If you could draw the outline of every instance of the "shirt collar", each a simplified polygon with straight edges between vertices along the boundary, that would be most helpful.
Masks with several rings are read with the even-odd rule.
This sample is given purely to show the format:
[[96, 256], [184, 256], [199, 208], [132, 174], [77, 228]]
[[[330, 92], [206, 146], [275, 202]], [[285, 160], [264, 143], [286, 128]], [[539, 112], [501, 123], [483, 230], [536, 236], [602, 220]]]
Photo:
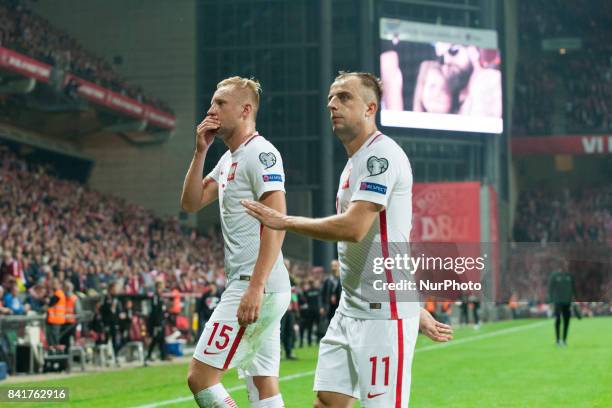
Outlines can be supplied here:
[[370, 146], [375, 139], [383, 135], [381, 131], [377, 130], [371, 135], [368, 138], [363, 144], [351, 157], [352, 158], [356, 157], [359, 154]]
[[256, 131], [255, 131], [232, 153], [234, 155], [244, 147], [250, 143], [255, 138], [260, 136], [258, 132]]

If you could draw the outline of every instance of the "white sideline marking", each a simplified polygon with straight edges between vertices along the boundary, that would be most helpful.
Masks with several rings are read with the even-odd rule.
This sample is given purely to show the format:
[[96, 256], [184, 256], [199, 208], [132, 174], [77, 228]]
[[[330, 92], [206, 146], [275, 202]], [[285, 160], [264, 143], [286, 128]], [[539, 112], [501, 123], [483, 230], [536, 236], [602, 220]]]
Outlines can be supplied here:
[[415, 352], [433, 350], [466, 343], [483, 339], [516, 332], [545, 325], [551, 323], [548, 321], [544, 321], [540, 322], [536, 322], [515, 327], [503, 329], [488, 333], [484, 334], [461, 339], [453, 340], [449, 342], [443, 343], [438, 343], [416, 349]]
[[[438, 343], [416, 349], [415, 353], [424, 351], [428, 351], [452, 346], [462, 344], [506, 334], [522, 331], [528, 329], [534, 328], [551, 323], [547, 320], [545, 321], [532, 323], [510, 328], [503, 329], [484, 334], [456, 340], [445, 343]], [[187, 396], [159, 402], [155, 403], [137, 406], [132, 408], [154, 408], [177, 403], [193, 400], [193, 396]], [[301, 373], [284, 376], [279, 378], [279, 382], [289, 381], [295, 379], [309, 376], [314, 374], [316, 371], [310, 371]], [[246, 389], [246, 384], [242, 384], [226, 389], [230, 393], [236, 391], [241, 391]]]

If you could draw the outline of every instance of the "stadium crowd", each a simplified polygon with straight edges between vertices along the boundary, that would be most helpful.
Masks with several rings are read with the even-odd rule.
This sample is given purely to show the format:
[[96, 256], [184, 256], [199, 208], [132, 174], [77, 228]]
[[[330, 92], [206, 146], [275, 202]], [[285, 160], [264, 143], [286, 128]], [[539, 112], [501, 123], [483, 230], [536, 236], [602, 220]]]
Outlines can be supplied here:
[[[91, 190], [79, 182], [59, 177], [52, 165], [35, 163], [23, 159], [7, 145], [0, 144], [0, 315], [34, 315], [47, 316], [47, 326], [54, 326], [50, 318], [59, 290], [67, 296], [77, 295], [79, 310], [87, 308], [94, 314], [83, 334], [91, 336], [99, 344], [111, 341], [116, 354], [129, 340], [145, 338], [147, 331], [143, 322], [157, 315], [157, 325], [170, 324], [170, 330], [177, 328], [188, 331], [190, 313], [183, 308], [185, 296], [195, 299], [193, 311], [199, 314], [199, 333], [217, 304], [226, 284], [223, 263], [223, 242], [219, 232], [210, 231], [208, 236], [181, 229], [176, 219], [160, 219], [144, 208], [127, 202], [123, 199]], [[293, 358], [292, 351], [299, 339], [300, 345], [320, 339], [339, 302], [340, 292], [337, 263], [332, 274], [325, 277], [323, 267], [311, 267], [303, 262], [285, 259], [293, 285], [294, 302], [283, 321], [283, 336], [287, 357]], [[168, 309], [157, 314], [149, 308], [149, 316], [142, 316], [132, 300], [155, 299], [158, 284]], [[66, 341], [48, 331], [47, 339], [51, 345]]]
[[[222, 289], [225, 285], [223, 262], [223, 244], [217, 233], [211, 232], [210, 236], [200, 236], [194, 231], [182, 231], [176, 219], [160, 219], [142, 207], [128, 203], [120, 198], [90, 190], [78, 182], [57, 177], [52, 165], [29, 162], [21, 158], [8, 146], [0, 145], [0, 292], [0, 315], [41, 315], [46, 319], [46, 340], [48, 345], [69, 347], [71, 335], [75, 335], [77, 304], [86, 304], [94, 317], [79, 333], [92, 337], [98, 345], [111, 341], [115, 352], [130, 340], [144, 338], [138, 327], [147, 319], [150, 337], [155, 339], [154, 333], [167, 333], [154, 328], [168, 326], [189, 329], [189, 324], [179, 324], [178, 316], [182, 313], [181, 292], [195, 296], [205, 293], [214, 285]], [[130, 299], [159, 299], [160, 309], [149, 308], [148, 316], [139, 316], [131, 303]], [[161, 340], [160, 350], [163, 358], [165, 350]], [[61, 298], [73, 300], [65, 306]]]
[[[559, 271], [558, 260], [567, 256], [559, 245], [541, 245], [537, 247], [522, 245], [517, 245], [510, 248], [508, 272], [502, 275], [501, 293], [499, 298], [514, 301], [520, 301], [529, 307], [529, 316], [541, 316], [553, 311], [548, 308], [551, 302], [549, 290], [550, 276]], [[574, 301], [582, 305], [584, 315], [612, 315], [612, 303], [606, 301], [612, 293], [612, 282], [603, 262], [599, 261], [570, 260], [565, 268], [574, 277]]]
[[585, 43], [590, 46], [598, 46], [602, 44], [607, 44], [608, 35], [610, 31], [609, 20], [612, 15], [612, 5], [604, 0], [595, 0], [583, 3], [580, 8], [572, 8], [573, 1], [569, 0], [532, 0], [518, 2], [519, 12], [519, 33], [521, 45], [527, 46], [531, 45], [535, 48], [539, 48], [542, 40], [554, 37], [567, 37], [578, 36], [583, 38]]
[[513, 111], [513, 132], [518, 135], [533, 134], [551, 134], [552, 114], [554, 110], [554, 95], [556, 83], [553, 74], [553, 62], [544, 58], [530, 63], [525, 63], [519, 59], [517, 66], [515, 81], [515, 89]]
[[125, 294], [143, 294], [153, 291], [155, 280], [162, 280], [168, 288], [177, 288], [183, 292], [194, 292], [210, 281], [224, 287], [222, 240], [216, 232], [209, 236], [200, 236], [195, 231], [183, 232], [176, 219], [162, 220], [144, 208], [127, 202], [120, 198], [92, 191], [78, 182], [57, 178], [48, 165], [29, 164], [6, 147], [0, 151], [0, 244], [3, 261], [1, 283], [5, 286], [14, 279], [22, 290], [34, 288], [37, 284], [49, 284], [52, 277], [71, 280], [77, 292], [97, 294], [115, 281]]
[[[563, 86], [565, 92], [564, 111], [556, 112], [566, 116], [565, 133], [612, 132], [612, 80], [612, 51], [607, 40], [612, 34], [609, 22], [612, 17], [612, 7], [608, 1], [591, 1], [578, 8], [572, 6], [568, 0], [538, 0], [519, 2], [519, 54], [515, 84], [515, 98], [513, 108], [513, 133], [519, 135], [532, 135], [551, 134], [555, 111], [556, 89]], [[581, 45], [577, 49], [553, 47], [545, 51], [542, 40], [578, 38]]]
[[144, 93], [140, 86], [129, 84], [110, 63], [98, 57], [86, 49], [74, 38], [53, 26], [48, 20], [32, 12], [22, 0], [0, 0], [0, 46], [5, 47], [30, 56], [64, 71], [68, 71], [82, 78], [168, 112], [174, 112], [165, 102]]
[[567, 189], [556, 192], [552, 192], [541, 190], [530, 190], [523, 192], [519, 198], [514, 225], [514, 242], [534, 242], [589, 243], [612, 244], [612, 185], [601, 188], [593, 188], [574, 191]]
[[591, 131], [602, 132], [612, 132], [612, 52], [602, 54], [589, 50], [574, 55], [565, 64], [561, 65], [564, 79], [570, 97], [566, 103], [567, 129], [569, 133], [582, 133]]
[[[503, 275], [504, 283], [503, 288], [506, 299], [512, 294], [523, 300], [528, 300], [535, 303], [547, 303], [547, 284], [549, 277], [557, 268], [558, 259], [569, 256], [565, 253], [571, 249], [589, 248], [594, 251], [598, 248], [609, 248], [612, 243], [612, 186], [597, 188], [586, 188], [578, 190], [564, 189], [556, 192], [540, 190], [526, 190], [519, 197], [514, 224], [512, 252], [509, 256], [509, 273]], [[583, 300], [593, 301], [604, 298], [612, 292], [612, 282], [595, 257], [581, 255], [578, 259], [570, 259], [568, 267], [571, 273], [575, 276], [576, 288]]]

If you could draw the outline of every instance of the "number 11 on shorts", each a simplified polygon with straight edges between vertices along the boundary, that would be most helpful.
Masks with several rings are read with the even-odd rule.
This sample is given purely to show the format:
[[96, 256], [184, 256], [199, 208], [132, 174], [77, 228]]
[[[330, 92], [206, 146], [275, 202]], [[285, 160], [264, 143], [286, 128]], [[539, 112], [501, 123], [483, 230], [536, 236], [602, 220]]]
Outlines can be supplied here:
[[[390, 359], [388, 355], [380, 359], [384, 365], [384, 386], [389, 386], [389, 363]], [[369, 359], [372, 365], [372, 370], [371, 385], [374, 386], [376, 385], [377, 375], [377, 365], [378, 357], [374, 356]]]

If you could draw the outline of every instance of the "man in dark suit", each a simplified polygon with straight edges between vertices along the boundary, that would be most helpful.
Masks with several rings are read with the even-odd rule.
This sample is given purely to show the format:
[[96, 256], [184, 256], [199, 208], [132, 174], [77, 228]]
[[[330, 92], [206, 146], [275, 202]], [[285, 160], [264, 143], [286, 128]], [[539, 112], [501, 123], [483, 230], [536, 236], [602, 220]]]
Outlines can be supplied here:
[[166, 310], [166, 305], [162, 295], [164, 287], [164, 282], [158, 281], [155, 285], [156, 291], [152, 299], [152, 306], [148, 321], [148, 329], [151, 340], [146, 359], [149, 362], [152, 358], [152, 353], [156, 345], [159, 345], [161, 359], [166, 360], [165, 339], [164, 329]]
[[320, 337], [324, 336], [328, 326], [335, 313], [335, 312], [338, 307], [342, 290], [339, 277], [340, 273], [338, 260], [332, 260], [330, 264], [331, 274], [325, 279], [321, 288], [321, 317], [319, 333]]

